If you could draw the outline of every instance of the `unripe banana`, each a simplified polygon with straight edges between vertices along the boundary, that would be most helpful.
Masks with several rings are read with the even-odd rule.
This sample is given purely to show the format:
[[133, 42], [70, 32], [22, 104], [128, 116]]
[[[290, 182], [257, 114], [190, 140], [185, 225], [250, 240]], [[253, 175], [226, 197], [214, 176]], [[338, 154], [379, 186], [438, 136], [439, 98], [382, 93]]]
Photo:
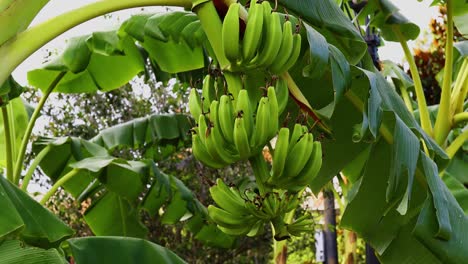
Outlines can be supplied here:
[[278, 103], [276, 95], [275, 88], [271, 86], [268, 89], [267, 94], [268, 100], [269, 98], [271, 124], [270, 125], [270, 131], [269, 138], [273, 138], [276, 134], [278, 132], [279, 118], [279, 114]]
[[290, 21], [286, 21], [283, 25], [283, 31], [280, 50], [278, 52], [277, 56], [269, 67], [270, 71], [273, 71], [270, 69], [277, 69], [278, 65], [283, 66], [289, 58], [292, 53], [293, 41], [292, 23]]
[[263, 23], [263, 5], [259, 4], [255, 1], [251, 1], [246, 28], [243, 40], [242, 50], [243, 54], [243, 61], [247, 63], [251, 61], [258, 49], [262, 35]]
[[251, 136], [253, 131], [254, 122], [252, 104], [251, 106], [249, 95], [247, 90], [243, 89], [239, 92], [239, 94], [236, 105], [236, 114], [238, 117], [241, 116], [244, 118], [245, 127], [247, 134], [249, 140]]
[[226, 15], [223, 22], [222, 31], [222, 45], [226, 58], [232, 63], [236, 63], [240, 58], [240, 34], [239, 19], [239, 15], [240, 3], [234, 3], [230, 5]]
[[[320, 170], [322, 163], [322, 152], [321, 143], [316, 140], [313, 144], [313, 150], [306, 164], [297, 177], [294, 178], [289, 181], [297, 187], [293, 189], [298, 189], [302, 186], [303, 187], [312, 182], [312, 181], [317, 175]], [[293, 187], [295, 186], [290, 186]], [[292, 188], [287, 188], [290, 189]]]
[[204, 164], [210, 167], [218, 169], [223, 167], [226, 165], [224, 164], [213, 161], [211, 157], [207, 151], [204, 145], [201, 141], [199, 136], [195, 134], [193, 135], [192, 136], [192, 151], [196, 159], [203, 163]]
[[216, 92], [215, 82], [215, 78], [208, 74], [209, 75], [206, 75], [203, 81], [202, 92], [202, 102], [204, 113], [208, 113], [210, 105], [212, 101], [217, 99]]
[[213, 159], [221, 163], [230, 164], [235, 162], [239, 159], [238, 155], [237, 158], [233, 153], [229, 153], [229, 150], [225, 146], [226, 144], [224, 139], [221, 134], [218, 119], [218, 112], [219, 102], [215, 100], [212, 103], [210, 107], [210, 113], [211, 127], [207, 130], [205, 144], [207, 150]]
[[252, 227], [247, 235], [247, 236], [252, 237], [256, 236], [263, 233], [264, 229], [264, 221], [262, 220], [258, 220]]
[[297, 176], [302, 169], [303, 169], [309, 158], [313, 148], [313, 139], [312, 134], [308, 133], [306, 135], [305, 133], [288, 154], [288, 157], [285, 165], [284, 172], [288, 178], [282, 178], [286, 181], [291, 178]]
[[252, 201], [247, 201], [245, 204], [246, 207], [250, 214], [254, 216], [259, 219], [264, 219], [262, 220], [269, 221], [271, 218], [271, 216], [265, 212], [262, 208], [257, 207]]
[[298, 59], [300, 55], [301, 49], [301, 35], [299, 34], [294, 34], [293, 39], [293, 43], [292, 52], [290, 56], [286, 62], [283, 65], [275, 64], [270, 67], [270, 71], [275, 74], [280, 74], [287, 71], [295, 64]]
[[235, 117], [234, 111], [230, 97], [227, 95], [222, 95], [220, 99], [219, 110], [219, 116], [218, 114], [219, 123], [222, 133], [224, 137], [228, 143], [233, 143], [233, 133]]
[[223, 182], [221, 178], [217, 178], [217, 185], [211, 187], [209, 191], [213, 199], [217, 204], [218, 206], [227, 211], [234, 214], [248, 214], [249, 212], [245, 206], [245, 202], [241, 197], [236, 195], [233, 190], [232, 190]]
[[212, 205], [208, 205], [208, 213], [211, 219], [218, 225], [226, 228], [233, 229], [248, 225], [251, 225], [254, 220], [255, 222], [255, 218], [252, 216], [246, 216], [238, 214], [233, 214]]
[[198, 134], [201, 141], [204, 145], [206, 142], [206, 138], [208, 132], [209, 134], [208, 128], [209, 126], [206, 117], [202, 114], [201, 114], [198, 119]]
[[278, 109], [279, 115], [283, 112], [287, 105], [289, 97], [289, 92], [288, 85], [286, 80], [281, 77], [277, 79], [275, 87], [276, 95], [278, 103]]
[[271, 178], [267, 181], [274, 184], [275, 180], [276, 180], [282, 175], [288, 154], [289, 138], [289, 129], [284, 127], [280, 129], [277, 139], [273, 156]]
[[226, 228], [222, 226], [218, 226], [219, 229], [224, 233], [230, 235], [237, 236], [241, 236], [246, 235], [250, 232], [252, 227], [249, 225], [244, 225], [234, 228]]
[[238, 95], [240, 91], [243, 88], [243, 84], [241, 76], [239, 74], [235, 73], [227, 72], [227, 71], [223, 73], [229, 93], [231, 94], [234, 99], [234, 102], [236, 102]]
[[193, 118], [196, 119], [202, 114], [202, 109], [201, 100], [197, 91], [195, 88], [192, 88], [190, 92], [189, 99], [188, 103], [190, 112]]
[[282, 29], [280, 19], [280, 14], [276, 12], [272, 13], [265, 8], [264, 7], [265, 25], [266, 29], [263, 36], [263, 45], [260, 50], [260, 51], [252, 62], [255, 65], [261, 67], [267, 67], [271, 65], [277, 56], [281, 46], [282, 34]]
[[306, 216], [308, 217], [307, 219], [297, 220], [294, 223], [287, 225], [287, 229], [288, 233], [294, 236], [300, 236], [302, 232], [310, 232], [314, 230], [314, 223], [313, 219], [310, 219], [310, 216]]
[[249, 141], [249, 137], [247, 133], [245, 121], [244, 117], [237, 117], [235, 121], [234, 130], [234, 143], [241, 158], [242, 159], [247, 159], [251, 156], [251, 151]]
[[290, 153], [292, 149], [297, 143], [301, 136], [302, 135], [304, 134], [303, 131], [302, 125], [297, 123], [296, 123], [293, 129], [293, 133], [291, 135], [290, 141], [288, 149], [288, 154]]
[[251, 142], [251, 146], [255, 147], [255, 148], [259, 147], [263, 147], [267, 142], [271, 133], [270, 129], [270, 103], [268, 97], [262, 97], [260, 100], [257, 111], [256, 116], [255, 128]]

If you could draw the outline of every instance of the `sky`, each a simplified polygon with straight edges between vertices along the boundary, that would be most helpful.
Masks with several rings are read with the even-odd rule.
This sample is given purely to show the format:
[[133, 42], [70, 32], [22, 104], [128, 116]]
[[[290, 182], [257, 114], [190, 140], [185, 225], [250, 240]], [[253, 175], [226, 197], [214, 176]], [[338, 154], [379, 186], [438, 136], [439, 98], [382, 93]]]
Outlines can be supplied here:
[[[66, 40], [72, 37], [87, 34], [94, 31], [106, 31], [118, 28], [119, 25], [133, 14], [142, 12], [141, 8], [136, 8], [112, 13], [110, 16], [101, 17], [91, 20], [76, 27], [68, 31], [47, 44], [19, 66], [14, 72], [13, 75], [17, 81], [23, 85], [27, 85], [26, 72], [40, 67], [44, 60], [50, 52], [57, 53], [64, 49], [66, 45]], [[437, 7], [429, 7], [431, 1], [427, 0], [420, 2], [416, 0], [391, 0], [393, 4], [400, 8], [400, 12], [410, 20], [418, 25], [422, 31], [427, 30], [430, 19], [437, 15]], [[63, 13], [96, 1], [97, 0], [76, 0], [72, 1], [66, 0], [51, 0], [41, 11], [33, 21], [31, 25], [36, 25], [48, 19]], [[379, 48], [379, 55], [382, 60], [387, 59], [400, 63], [404, 62], [402, 58], [403, 53], [399, 43], [386, 42], [384, 47]], [[167, 9], [160, 7], [145, 7], [143, 12], [163, 12]], [[414, 42], [409, 42], [410, 47], [414, 46]]]

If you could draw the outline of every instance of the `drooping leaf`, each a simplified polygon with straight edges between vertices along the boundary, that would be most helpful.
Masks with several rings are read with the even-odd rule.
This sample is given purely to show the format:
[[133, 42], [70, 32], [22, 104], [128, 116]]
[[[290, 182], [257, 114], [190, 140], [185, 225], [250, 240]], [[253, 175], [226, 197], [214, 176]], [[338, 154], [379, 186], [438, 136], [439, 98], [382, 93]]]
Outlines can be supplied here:
[[68, 242], [74, 258], [77, 264], [92, 263], [112, 263], [116, 264], [137, 263], [145, 264], [154, 263], [181, 264], [187, 263], [171, 251], [158, 245], [142, 239], [123, 237], [88, 237], [84, 238], [79, 238], [69, 239]]
[[39, 12], [50, 0], [2, 0], [0, 4], [0, 46], [8, 40], [17, 34], [23, 31], [27, 28], [34, 18]]
[[29, 244], [47, 248], [56, 245], [73, 234], [73, 230], [71, 229], [48, 210], [37, 202], [26, 193], [22, 191], [17, 187], [8, 181], [2, 176], [0, 179], [0, 201], [3, 211], [0, 218], [0, 223], [1, 238], [13, 232], [18, 232], [20, 238]]
[[376, 1], [369, 1], [359, 15], [360, 17], [364, 17], [371, 14], [370, 24], [375, 27], [379, 28], [383, 38], [388, 41], [394, 41], [398, 42], [399, 39], [394, 30], [396, 29], [401, 32], [402, 35], [406, 41], [415, 39], [418, 37], [420, 30], [418, 26], [410, 21], [400, 13], [398, 8], [392, 4], [390, 0], [380, 0]]
[[304, 21], [313, 26], [319, 32], [326, 37], [327, 41], [339, 49], [350, 63], [354, 65], [360, 60], [367, 50], [367, 45], [358, 31], [340, 9], [333, 0], [316, 1], [300, 0], [279, 0], [279, 4], [283, 5], [289, 11], [293, 12]]
[[90, 141], [107, 148], [108, 149], [113, 149], [117, 147], [138, 147], [147, 144], [155, 144], [164, 145], [170, 143], [175, 143], [179, 140], [189, 140], [189, 131], [191, 127], [190, 119], [187, 115], [177, 114], [161, 115], [159, 114], [137, 119], [103, 130], [95, 137]]
[[30, 84], [43, 90], [47, 89], [60, 71], [67, 72], [63, 78], [57, 85], [54, 91], [57, 92], [70, 93], [95, 92], [99, 90], [106, 91], [112, 90], [120, 87], [128, 82], [137, 74], [144, 71], [144, 63], [140, 53], [132, 38], [126, 35], [122, 36], [117, 35], [117, 32], [101, 32], [85, 36], [77, 37], [70, 40], [69, 44], [62, 55], [47, 65], [43, 69], [39, 69], [28, 72], [28, 79]]
[[468, 190], [460, 181], [450, 174], [446, 172], [445, 172], [442, 178], [447, 187], [455, 198], [460, 206], [463, 210], [466, 216], [467, 214], [468, 216]]
[[10, 101], [20, 96], [24, 89], [20, 84], [16, 82], [12, 76], [10, 75], [8, 79], [2, 84], [0, 86], [0, 107], [6, 105]]
[[453, 18], [455, 25], [460, 33], [466, 37], [468, 34], [468, 23], [465, 21], [468, 21], [468, 3], [464, 0], [454, 0], [453, 3]]
[[40, 264], [64, 264], [68, 263], [58, 250], [53, 248], [51, 249], [43, 249], [35, 247], [27, 246], [23, 242], [16, 240], [8, 240], [0, 243], [0, 263], [17, 263]]
[[[28, 124], [29, 120], [29, 116], [26, 110], [24, 102], [21, 98], [14, 98], [6, 107], [9, 114], [10, 127], [12, 136], [14, 140], [12, 143], [13, 151], [13, 155], [17, 155], [14, 153], [18, 153], [24, 133]], [[0, 113], [0, 168], [6, 167], [6, 161], [5, 142], [5, 138], [3, 122], [3, 117]]]
[[84, 219], [96, 236], [124, 236], [145, 238], [148, 231], [146, 227], [141, 223], [138, 211], [129, 201], [112, 192], [106, 192], [98, 201], [94, 201], [90, 208], [85, 212]]

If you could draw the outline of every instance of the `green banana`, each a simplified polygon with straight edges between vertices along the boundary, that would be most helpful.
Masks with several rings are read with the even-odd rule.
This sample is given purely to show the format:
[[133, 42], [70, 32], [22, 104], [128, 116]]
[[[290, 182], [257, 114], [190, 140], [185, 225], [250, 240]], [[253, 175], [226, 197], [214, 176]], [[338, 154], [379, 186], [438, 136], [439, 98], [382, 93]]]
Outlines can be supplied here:
[[262, 233], [263, 233], [264, 229], [264, 221], [260, 220], [258, 220], [251, 228], [249, 232], [249, 233], [246, 234], [247, 236], [252, 237], [256, 236]]
[[288, 154], [284, 170], [284, 174], [285, 172], [287, 176], [281, 179], [285, 181], [289, 181], [291, 177], [296, 177], [305, 165], [311, 153], [313, 146], [312, 135], [309, 133], [303, 135], [296, 144]]
[[288, 128], [285, 127], [280, 129], [276, 142], [275, 148], [273, 156], [271, 178], [267, 181], [274, 184], [275, 180], [279, 178], [282, 175], [284, 168], [287, 156], [288, 156], [289, 136], [289, 132], [290, 132]]
[[314, 220], [310, 218], [310, 215], [304, 215], [299, 218], [293, 223], [286, 226], [288, 233], [289, 233], [294, 236], [300, 236], [302, 232], [309, 232], [314, 230], [314, 224], [315, 224]]
[[263, 12], [263, 5], [259, 4], [255, 1], [251, 1], [250, 8], [248, 14], [248, 18], [242, 45], [243, 59], [244, 62], [250, 62], [256, 53], [260, 43], [262, 34], [264, 16]]
[[188, 103], [190, 112], [193, 118], [196, 119], [203, 113], [202, 109], [201, 100], [197, 91], [195, 88], [192, 88], [190, 92], [189, 99]]
[[260, 49], [260, 51], [257, 55], [252, 62], [253, 65], [260, 67], [267, 67], [271, 65], [277, 56], [281, 46], [282, 34], [282, 29], [280, 19], [280, 14], [276, 12], [271, 13], [271, 11], [269, 11], [264, 6], [265, 28], [263, 38], [263, 45]]
[[230, 235], [236, 236], [240, 236], [248, 234], [251, 230], [251, 226], [249, 225], [245, 225], [234, 228], [227, 228], [218, 225], [218, 228], [224, 233]]
[[313, 150], [306, 164], [299, 174], [295, 178], [291, 179], [290, 183], [296, 185], [297, 189], [301, 186], [303, 187], [311, 182], [317, 175], [321, 167], [322, 163], [322, 152], [321, 143], [316, 140], [313, 144]]
[[295, 64], [298, 59], [300, 55], [301, 49], [301, 35], [299, 34], [294, 34], [293, 39], [293, 45], [291, 54], [285, 63], [280, 65], [278, 62], [278, 64], [274, 64], [269, 68], [272, 73], [276, 74], [280, 74], [287, 71]]
[[270, 122], [270, 103], [268, 97], [262, 97], [260, 100], [257, 111], [256, 116], [255, 124], [255, 128], [251, 142], [251, 146], [256, 148], [260, 148], [264, 146], [269, 139], [271, 133]]
[[288, 103], [289, 95], [289, 91], [287, 83], [287, 81], [281, 77], [279, 77], [276, 82], [275, 88], [277, 100], [278, 102], [278, 109], [279, 115], [283, 112], [286, 107]]
[[203, 81], [202, 92], [202, 98], [203, 112], [206, 113], [209, 111], [209, 108], [212, 101], [217, 99], [216, 93], [215, 82], [215, 78], [208, 74], [209, 75], [206, 75]]
[[243, 88], [243, 84], [241, 76], [238, 74], [225, 71], [223, 74], [224, 78], [225, 78], [227, 87], [229, 92], [232, 96], [234, 100], [235, 103], [238, 98], [239, 93], [242, 88]]
[[278, 103], [276, 95], [275, 88], [271, 86], [270, 85], [267, 92], [267, 96], [269, 100], [270, 110], [270, 118], [271, 122], [270, 127], [270, 131], [269, 138], [273, 138], [276, 134], [278, 132], [279, 118], [279, 114]]
[[221, 131], [223, 136], [229, 144], [234, 142], [233, 135], [234, 124], [235, 118], [234, 111], [230, 97], [227, 95], [222, 95], [220, 99], [218, 115], [218, 120]]
[[240, 34], [239, 17], [240, 3], [234, 3], [230, 5], [223, 22], [222, 29], [222, 45], [226, 58], [232, 63], [236, 63], [240, 58]]
[[262, 219], [268, 221], [271, 219], [271, 216], [263, 210], [255, 205], [254, 202], [250, 201], [248, 201], [245, 203], [245, 207], [246, 207], [250, 214], [259, 219]]
[[205, 116], [202, 114], [201, 114], [198, 119], [198, 134], [202, 143], [205, 144], [206, 140], [207, 133], [209, 133], [207, 120]]
[[208, 152], [212, 157], [213, 159], [227, 164], [231, 164], [239, 160], [239, 155], [229, 152], [229, 148], [226, 147], [226, 142], [221, 134], [218, 117], [219, 101], [213, 100], [210, 109], [210, 113], [211, 127], [207, 130], [205, 142], [206, 148]]
[[225, 166], [226, 165], [218, 163], [214, 161], [213, 161], [211, 157], [207, 151], [204, 145], [201, 141], [199, 136], [195, 134], [193, 135], [192, 136], [192, 151], [195, 158], [204, 164], [210, 167], [217, 169], [221, 168]]
[[209, 189], [211, 195], [214, 201], [223, 209], [231, 213], [238, 214], [248, 214], [249, 212], [244, 205], [245, 201], [241, 197], [236, 195], [233, 190], [232, 190], [223, 182], [221, 178], [217, 178], [217, 184]]
[[236, 113], [238, 117], [240, 116], [244, 118], [245, 128], [247, 133], [248, 139], [252, 135], [254, 123], [253, 114], [253, 110], [250, 101], [249, 95], [247, 90], [243, 89], [239, 92], [236, 107]]
[[237, 214], [233, 214], [212, 205], [208, 205], [208, 213], [211, 219], [218, 225], [226, 228], [233, 229], [238, 228], [244, 226], [251, 225], [255, 220], [256, 219], [252, 216], [248, 216]]
[[288, 156], [289, 154], [300, 138], [304, 133], [303, 132], [302, 125], [297, 123], [296, 123], [293, 129], [293, 133], [291, 135], [290, 141], [288, 149]]
[[275, 69], [279, 66], [276, 65], [284, 65], [285, 63], [289, 58], [292, 52], [293, 43], [293, 39], [292, 24], [290, 21], [286, 21], [283, 25], [283, 31], [282, 35], [281, 46], [276, 57], [272, 63], [269, 66], [270, 71], [273, 71], [270, 69]]
[[246, 121], [244, 117], [237, 117], [235, 121], [234, 130], [234, 143], [236, 147], [241, 159], [247, 159], [251, 156], [251, 151], [249, 143], [249, 137], [247, 133], [245, 121]]

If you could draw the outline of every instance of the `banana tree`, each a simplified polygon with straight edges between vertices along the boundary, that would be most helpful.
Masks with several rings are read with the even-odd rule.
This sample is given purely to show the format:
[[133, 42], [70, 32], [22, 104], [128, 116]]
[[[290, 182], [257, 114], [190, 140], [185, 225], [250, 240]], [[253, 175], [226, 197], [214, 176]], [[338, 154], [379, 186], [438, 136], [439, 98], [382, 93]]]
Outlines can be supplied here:
[[[276, 262], [284, 261], [286, 249], [284, 239], [310, 229], [310, 218], [293, 214], [299, 192], [308, 185], [316, 193], [347, 165], [360, 161], [341, 225], [357, 232], [372, 245], [383, 262], [459, 263], [468, 258], [465, 251], [467, 218], [459, 204], [438, 175], [465, 140], [458, 138], [444, 151], [448, 127], [445, 121], [435, 121], [441, 134], [433, 139], [423, 108], [419, 124], [383, 76], [374, 67], [363, 38], [334, 1], [279, 0], [276, 4], [251, 2], [248, 8], [228, 0], [175, 0], [99, 1], [61, 15], [33, 27], [26, 26], [48, 1], [4, 0], [0, 4], [1, 16], [0, 56], [3, 60], [0, 76], [6, 175], [2, 185], [9, 197], [4, 204], [13, 212], [0, 218], [7, 223], [2, 234], [11, 242], [2, 246], [5, 251], [17, 250], [19, 254], [46, 254], [57, 262], [64, 261], [58, 248], [73, 232], [15, 186], [26, 181], [30, 171], [23, 177], [24, 156], [33, 126], [50, 92], [87, 93], [115, 89], [145, 70], [144, 63], [149, 62], [157, 76], [164, 78], [172, 76], [191, 83], [193, 87], [204, 86], [198, 100], [196, 89], [192, 94], [191, 112], [198, 124], [193, 130], [192, 143], [194, 155], [208, 166], [221, 167], [237, 161], [250, 161], [257, 184], [247, 191], [219, 183], [210, 190], [218, 206], [208, 206], [208, 222], [218, 224], [213, 233], [221, 231], [233, 235], [257, 235], [270, 222], [274, 233]], [[136, 222], [132, 204], [148, 175], [157, 181], [142, 207], [159, 208], [166, 196], [163, 186], [176, 186], [172, 200], [175, 222], [188, 210], [193, 214], [204, 209], [191, 200], [176, 179], [161, 176], [151, 161], [123, 161], [109, 155], [105, 146], [112, 148], [124, 141], [138, 144], [147, 140], [149, 126], [147, 120], [125, 126], [129, 134], [120, 132], [88, 142], [71, 138], [41, 140], [34, 144], [37, 157], [34, 166], [39, 165], [55, 183], [43, 202], [61, 185], [78, 199], [97, 193], [100, 198], [86, 217], [97, 235], [143, 236], [144, 230], [137, 225], [127, 228], [125, 221]], [[71, 40], [69, 47], [57, 60], [28, 74], [30, 84], [41, 89], [44, 95], [24, 130], [18, 129], [24, 109], [12, 107], [22, 88], [9, 76], [16, 66], [44, 44], [66, 30], [94, 17], [125, 8], [155, 5], [181, 6], [192, 11], [135, 16], [125, 22], [117, 32], [97, 32]], [[79, 262], [95, 261], [88, 257], [110, 258], [107, 250], [120, 239], [129, 254], [118, 258], [117, 262], [131, 261], [130, 256], [153, 254], [169, 264], [183, 261], [159, 247], [138, 239], [98, 237], [69, 240], [61, 246]], [[377, 5], [376, 22], [388, 22], [402, 43], [414, 37], [413, 27], [385, 6]], [[120, 212], [123, 224], [109, 227], [105, 219]], [[261, 153], [266, 144], [273, 154], [272, 171]], [[457, 18], [467, 13], [463, 1], [449, 1], [446, 5], [459, 5]], [[46, 228], [39, 228], [43, 222], [30, 217], [32, 211], [50, 219]], [[291, 129], [278, 127], [279, 119], [299, 121], [286, 123]], [[202, 85], [197, 82], [201, 70], [208, 74]], [[18, 240], [35, 247], [25, 253]], [[278, 141], [274, 147], [267, 142], [279, 132]], [[104, 249], [95, 254], [91, 251], [97, 243]], [[233, 111], [224, 118], [220, 117], [230, 105]], [[163, 128], [179, 131], [174, 123]], [[448, 108], [441, 103], [439, 114]], [[181, 199], [188, 205], [180, 209]], [[464, 96], [463, 81], [459, 93]], [[450, 77], [450, 65], [445, 74]]]

